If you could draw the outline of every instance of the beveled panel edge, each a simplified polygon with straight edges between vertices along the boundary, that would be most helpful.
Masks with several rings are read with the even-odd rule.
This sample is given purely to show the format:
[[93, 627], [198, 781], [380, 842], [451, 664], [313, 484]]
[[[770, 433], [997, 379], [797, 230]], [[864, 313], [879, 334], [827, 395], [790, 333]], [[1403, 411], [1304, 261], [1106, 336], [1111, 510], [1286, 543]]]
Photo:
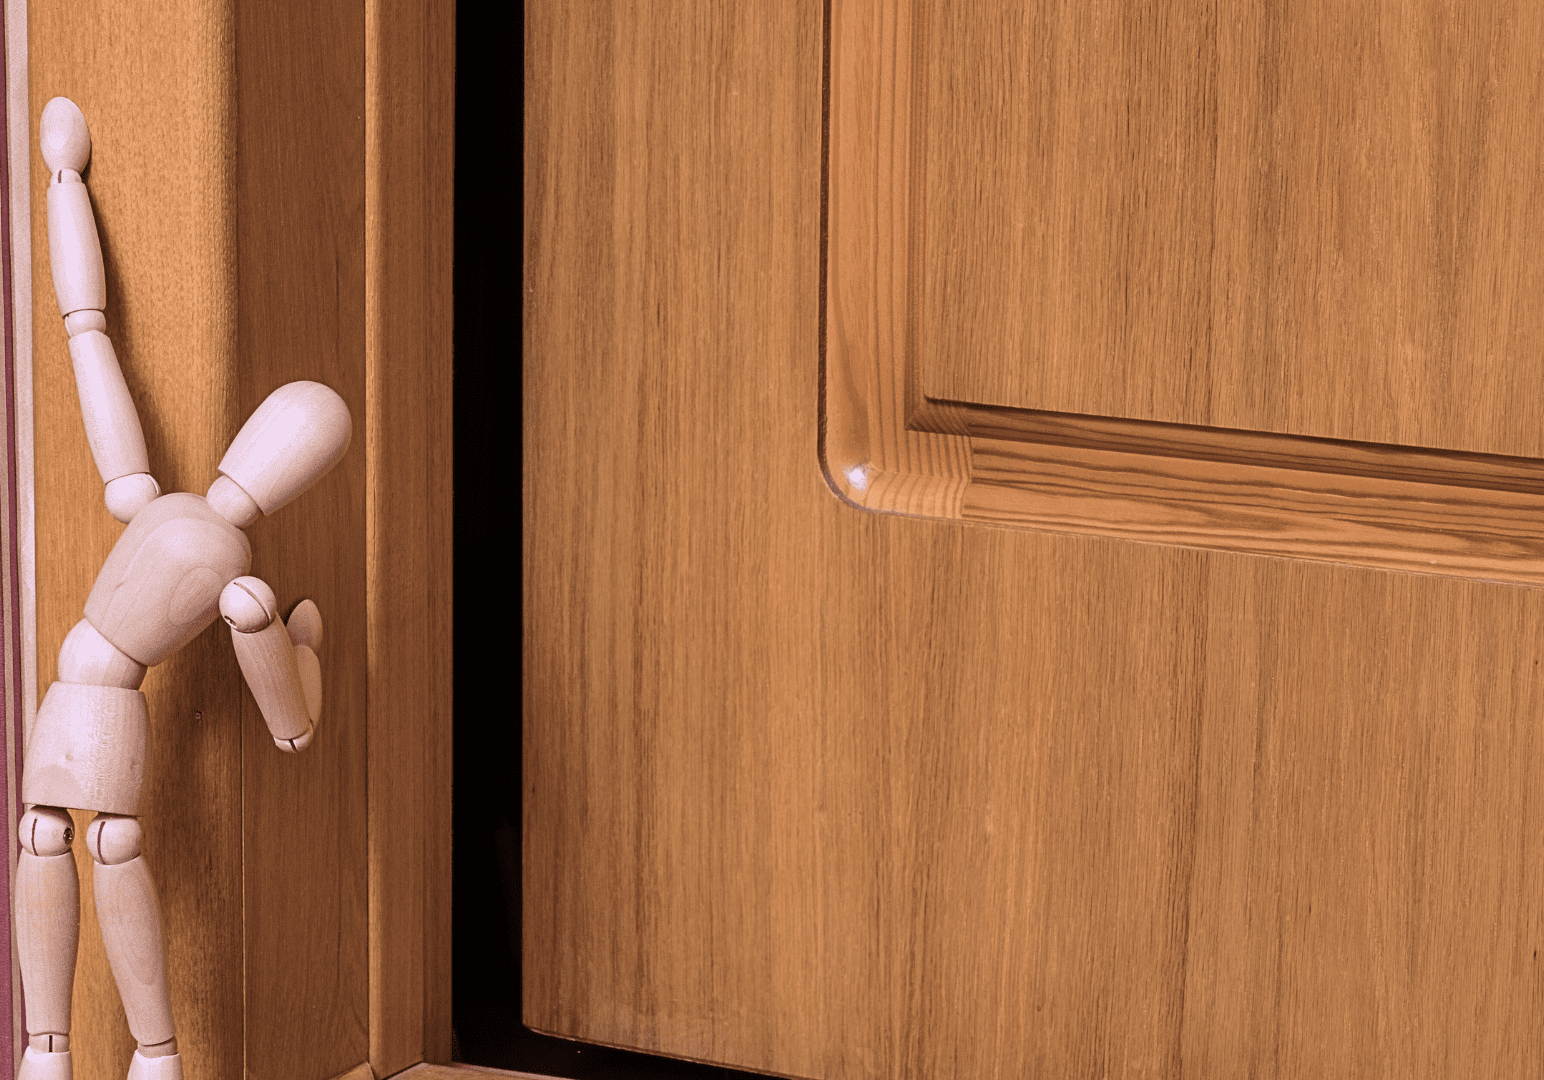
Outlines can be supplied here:
[[[970, 441], [961, 435], [913, 430], [906, 423], [907, 374], [904, 353], [908, 333], [910, 288], [905, 247], [909, 242], [910, 85], [911, 0], [831, 0], [826, 11], [823, 161], [820, 423], [818, 455], [823, 476], [834, 494], [849, 505], [871, 511], [958, 519], [970, 473]], [[869, 44], [863, 49], [842, 49], [842, 42], [861, 38]], [[872, 73], [852, 70], [865, 61], [877, 66]]]
[[983, 523], [1271, 557], [1292, 558], [1529, 586], [1544, 586], [1544, 495], [1403, 480], [1082, 447], [980, 438], [973, 440], [975, 472], [964, 499], [963, 517]]
[[[921, 254], [911, 225], [917, 149], [905, 136], [916, 97], [907, 70], [916, 58], [908, 29], [916, 0], [830, 0], [826, 10], [821, 296], [820, 466], [835, 496], [859, 509], [1275, 557], [1295, 558], [1526, 585], [1544, 585], [1544, 565], [1530, 537], [1544, 537], [1544, 460], [934, 400], [923, 397], [907, 344], [914, 337], [915, 275], [908, 271]], [[842, 48], [862, 37], [867, 49]]]
[[1004, 440], [1315, 472], [1357, 477], [1544, 495], [1544, 460], [1488, 454], [1133, 419], [924, 399], [924, 404], [908, 413], [908, 426], [914, 430], [964, 435], [976, 439]]
[[926, 400], [909, 418], [909, 426], [962, 433], [971, 440], [970, 477], [962, 496], [960, 517], [980, 523], [1265, 556], [1303, 559], [1530, 586], [1544, 586], [1544, 461], [1480, 454]]

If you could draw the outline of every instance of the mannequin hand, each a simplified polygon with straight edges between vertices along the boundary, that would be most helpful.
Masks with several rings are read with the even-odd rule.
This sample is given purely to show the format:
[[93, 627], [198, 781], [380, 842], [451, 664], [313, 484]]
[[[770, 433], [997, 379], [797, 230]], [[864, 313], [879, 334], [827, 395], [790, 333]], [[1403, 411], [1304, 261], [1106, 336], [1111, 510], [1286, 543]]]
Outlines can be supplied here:
[[319, 721], [322, 701], [322, 685], [320, 665], [315, 652], [320, 646], [322, 638], [322, 619], [316, 604], [309, 599], [301, 601], [295, 608], [285, 624], [294, 649], [297, 666], [304, 691], [308, 715], [313, 725]]
[[276, 616], [276, 601], [271, 587], [255, 577], [245, 576], [231, 580], [220, 594], [220, 613], [231, 628], [232, 641], [243, 674], [278, 748], [287, 752], [298, 752], [311, 744], [320, 711], [322, 690], [320, 667], [314, 651], [321, 641], [321, 619], [314, 603], [305, 600], [297, 606], [288, 621]]
[[280, 749], [288, 753], [298, 753], [306, 749], [311, 744], [315, 731], [315, 724], [311, 723], [304, 735], [292, 740], [287, 740], [275, 738], [274, 743]]
[[317, 606], [311, 600], [303, 600], [294, 610], [285, 625], [294, 649], [296, 662], [304, 692], [310, 723], [305, 734], [293, 740], [275, 739], [275, 744], [284, 752], [297, 753], [306, 749], [312, 742], [321, 707], [321, 686], [320, 665], [314, 651], [321, 644], [322, 622]]

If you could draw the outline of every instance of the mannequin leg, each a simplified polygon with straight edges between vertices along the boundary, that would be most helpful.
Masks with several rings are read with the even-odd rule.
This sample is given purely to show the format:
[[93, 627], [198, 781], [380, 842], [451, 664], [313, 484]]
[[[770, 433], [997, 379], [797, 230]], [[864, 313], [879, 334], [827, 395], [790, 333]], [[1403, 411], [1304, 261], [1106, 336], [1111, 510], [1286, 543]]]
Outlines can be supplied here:
[[24, 813], [19, 831], [22, 847], [17, 870], [17, 893], [14, 910], [29, 1042], [17, 1080], [68, 1080], [71, 1076], [69, 1045], [71, 999], [79, 933], [79, 883], [70, 847], [74, 830], [67, 810], [39, 805]]
[[88, 828], [86, 842], [94, 861], [95, 899], [103, 940], [131, 1031], [139, 1045], [129, 1075], [132, 1080], [181, 1080], [181, 1071], [166, 985], [164, 945], [154, 884], [139, 849], [142, 832], [134, 817], [99, 813]]

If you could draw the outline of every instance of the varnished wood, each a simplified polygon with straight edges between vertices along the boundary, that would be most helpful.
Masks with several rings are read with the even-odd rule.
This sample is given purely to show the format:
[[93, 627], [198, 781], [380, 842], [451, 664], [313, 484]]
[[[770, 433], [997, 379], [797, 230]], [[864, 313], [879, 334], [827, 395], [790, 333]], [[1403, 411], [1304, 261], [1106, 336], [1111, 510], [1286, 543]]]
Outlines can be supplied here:
[[[155, 474], [165, 491], [202, 491], [239, 424], [234, 347], [236, 290], [230, 160], [233, 72], [228, 11], [181, 4], [151, 8], [132, 3], [40, 3], [29, 4], [29, 153], [32, 181], [33, 289], [39, 686], [52, 683], [59, 644], [78, 619], [97, 573], [122, 528], [103, 508], [102, 485], [85, 440], [66, 342], [49, 274], [44, 199], [49, 176], [35, 143], [42, 107], [54, 96], [69, 96], [92, 118], [93, 160], [87, 173], [105, 258], [108, 330], [139, 413]], [[202, 636], [147, 677], [148, 757], [141, 806], [145, 857], [155, 865], [168, 956], [169, 988], [182, 1058], [190, 1074], [240, 1075], [243, 1058], [241, 799], [242, 681], [221, 626]], [[134, 1047], [102, 945], [93, 902], [94, 865], [83, 844], [74, 845], [83, 900], [71, 1049], [77, 1080], [122, 1077]], [[76, 834], [83, 837], [91, 815], [75, 813]]]
[[[370, 1054], [369, 1017], [389, 1028], [380, 1043], [406, 1063], [433, 1052], [448, 1058], [448, 848], [425, 840], [448, 832], [448, 645], [448, 566], [434, 554], [448, 549], [448, 410], [449, 11], [419, 12], [390, 23], [387, 51], [365, 52], [365, 7], [241, 5], [231, 10], [31, 7], [32, 120], [51, 95], [69, 93], [92, 113], [101, 170], [88, 169], [106, 247], [110, 331], [143, 419], [150, 458], [165, 489], [203, 491], [236, 428], [267, 391], [289, 378], [314, 377], [342, 390], [356, 416], [366, 416], [366, 175], [380, 220], [371, 236], [391, 341], [369, 347], [378, 374], [368, 409], [396, 403], [385, 427], [399, 440], [386, 449], [360, 440], [323, 487], [251, 531], [265, 551], [254, 567], [290, 601], [314, 595], [327, 615], [328, 748], [312, 747], [304, 776], [278, 773], [300, 761], [277, 752], [244, 692], [224, 627], [194, 643], [150, 680], [152, 774], [163, 778], [145, 800], [146, 854], [157, 865], [183, 1057], [194, 1072], [290, 1077], [334, 1075]], [[44, 686], [61, 640], [118, 528], [101, 510], [99, 481], [87, 457], [61, 335], [38, 335], [38, 444], [49, 448], [39, 480]], [[119, 1075], [130, 1045], [87, 903], [76, 1002], [78, 1078]], [[386, 811], [400, 828], [366, 838], [365, 680], [368, 648], [391, 685], [368, 715], [391, 720], [393, 741], [415, 746], [369, 767], [373, 789], [392, 794], [422, 784], [415, 811]], [[417, 911], [410, 921], [367, 921], [367, 859], [402, 873], [411, 902], [378, 898], [381, 912]], [[394, 171], [366, 162], [365, 125], [392, 128], [373, 144], [405, 163]], [[404, 561], [428, 568], [421, 600], [397, 596]], [[395, 72], [385, 87], [427, 87], [423, 97], [381, 90], [380, 64]], [[378, 64], [369, 120], [364, 106], [368, 57]], [[396, 501], [366, 505], [366, 460], [374, 487]], [[48, 297], [47, 264], [34, 261], [38, 296]], [[370, 548], [389, 552], [367, 566], [366, 519], [375, 521]], [[242, 853], [252, 918], [243, 930]], [[308, 884], [267, 899], [278, 879]], [[41, 200], [35, 200], [33, 246], [41, 247]], [[58, 311], [36, 310], [39, 328], [58, 324]], [[34, 191], [43, 192], [42, 164], [33, 154]], [[337, 511], [310, 516], [315, 502]]]
[[965, 492], [961, 514], [965, 519], [1140, 541], [1331, 561], [1520, 584], [1544, 585], [1544, 500], [1537, 495], [1277, 468], [995, 440], [973, 439], [973, 481]]
[[21, 791], [23, 803], [54, 807], [85, 807], [97, 812], [131, 815], [139, 814], [146, 771], [147, 712], [145, 695], [136, 690], [55, 682], [47, 690], [28, 741]]
[[[1244, 465], [1381, 480], [1413, 482], [1476, 489], [1480, 499], [1485, 491], [1507, 491], [1544, 496], [1544, 460], [1284, 435], [1272, 433], [987, 406], [969, 403], [932, 402], [910, 415], [908, 423], [925, 429], [966, 435], [975, 440], [1010, 441], [1054, 447], [1075, 447], [1129, 455], [1133, 462], [1144, 456]], [[1300, 481], [1307, 484], [1325, 482], [1306, 477]]]
[[914, 243], [927, 249], [916, 286], [917, 376], [928, 398], [1529, 457], [1544, 457], [1544, 319], [1531, 301], [1544, 274], [1544, 150], [1533, 131], [1537, 46], [1544, 41], [1544, 11], [1512, 0], [1406, 0], [1355, 9], [1327, 0], [1278, 9], [1260, 3], [1217, 12], [1209, 3], [1171, 3], [1159, 19], [1140, 9], [1018, 0], [959, 5], [898, 0], [912, 15], [924, 64], [914, 70]]
[[[557, 1080], [542, 1074], [474, 1066], [458, 1063], [453, 1065], [420, 1064], [398, 1074], [391, 1080], [476, 1080], [481, 1077], [516, 1077], [525, 1080]], [[353, 1075], [338, 1080], [355, 1080]]]
[[138, 416], [121, 374], [121, 369], [110, 340], [100, 332], [88, 331], [68, 339], [83, 416], [87, 416], [86, 435], [104, 485], [118, 478], [150, 471]]
[[[365, 251], [366, 479], [369, 700], [370, 1063], [384, 1077], [419, 1061], [448, 1062], [451, 1056], [451, 905], [452, 588], [451, 327], [455, 10], [450, 1], [365, 0]], [[328, 701], [322, 725], [330, 724], [337, 704]], [[487, 356], [462, 358], [465, 363], [492, 363]]]
[[[1494, 154], [1462, 190], [1428, 192], [1382, 181], [1407, 153], [1430, 153], [1440, 173], [1452, 139], [1421, 148], [1384, 140], [1359, 164], [1331, 115], [1323, 145], [1255, 146], [1263, 113], [1301, 135], [1300, 114], [1330, 108], [1365, 76], [1390, 116], [1447, 116], [1448, 102], [1402, 97], [1409, 50], [1427, 47], [1413, 28], [1378, 44], [1382, 75], [1363, 76], [1340, 55], [1316, 68], [1284, 62], [1289, 82], [1253, 85], [1239, 75], [1260, 46], [1250, 33], [1313, 34], [1311, 13], [1276, 26], [1262, 11], [1245, 12], [1221, 30], [1196, 11], [1119, 32], [1122, 16], [1060, 16], [1012, 1], [960, 13], [920, 0], [837, 0], [832, 4], [824, 447], [827, 476], [845, 498], [872, 509], [1525, 583], [1540, 581], [1541, 469], [1537, 402], [1493, 402], [1531, 384], [1544, 322], [1513, 319], [1513, 284], [1476, 292], [1471, 279], [1517, 239], [1469, 229], [1511, 199], [1535, 197], [1534, 173]], [[1413, 221], [1464, 215], [1462, 245], [1444, 254], [1408, 233], [1346, 232], [1344, 201], [1364, 200], [1371, 185]], [[1263, 156], [1296, 207], [1317, 190], [1322, 207], [1263, 217], [1251, 162]], [[1460, 294], [1468, 305], [1458, 323], [1411, 319], [1409, 296]], [[1520, 68], [1496, 54], [1494, 115], [1520, 109]], [[1161, 102], [1126, 96], [1109, 72], [1138, 73]], [[1462, 388], [1431, 380], [1436, 369], [1466, 372]], [[1310, 297], [1301, 286], [1329, 274], [1339, 285]], [[1489, 8], [1479, 27], [1506, 25], [1505, 5]], [[1337, 44], [1354, 50], [1366, 28], [1354, 25]], [[1339, 221], [1342, 232], [1311, 233], [1312, 220]], [[1431, 493], [1401, 481], [1476, 489]]]
[[[247, 571], [253, 555], [248, 537], [225, 520], [199, 496], [185, 491], [163, 495], [135, 515], [104, 563], [83, 606], [85, 615], [99, 631], [139, 665], [157, 666], [207, 629], [217, 615], [221, 588]], [[188, 568], [184, 552], [198, 551], [200, 562]]]
[[824, 273], [830, 292], [824, 311], [821, 451], [829, 482], [843, 497], [864, 508], [957, 518], [970, 476], [969, 447], [965, 439], [917, 430], [906, 422], [915, 383], [906, 368], [912, 265], [919, 255], [909, 247], [913, 191], [911, 121], [912, 54], [911, 5], [899, 3], [833, 3], [829, 22], [831, 74], [827, 158], [830, 163]]
[[164, 949], [154, 879], [143, 855], [119, 864], [94, 864], [95, 905], [104, 934], [104, 944], [121, 988], [123, 1006], [129, 1026], [142, 1045], [165, 1043], [175, 1036], [175, 1026], [166, 1003]]
[[[369, 1041], [367, 773], [368, 657], [366, 454], [358, 443], [306, 496], [249, 529], [254, 553], [251, 573], [270, 584], [284, 608], [304, 597], [314, 599], [327, 621], [327, 725], [303, 756], [278, 752], [252, 696], [243, 695], [241, 715], [245, 941], [246, 1073], [252, 1077], [329, 1077], [367, 1058]], [[358, 1], [296, 2], [235, 5], [235, 171], [230, 212], [237, 225], [233, 408], [240, 424], [277, 387], [299, 377], [336, 389], [354, 416], [366, 415], [365, 271], [364, 8]]]
[[[249, 688], [276, 743], [305, 739], [298, 746], [308, 745], [317, 717], [310, 711], [294, 644], [282, 619], [275, 617], [266, 625], [250, 631], [232, 624], [231, 641]], [[241, 578], [235, 584], [246, 584]]]
[[[55, 854], [63, 840], [59, 838], [40, 855], [38, 845], [29, 843], [18, 856], [16, 909], [13, 917], [18, 927], [28, 930], [18, 942], [19, 959], [24, 956], [31, 973], [23, 980], [27, 995], [27, 1017], [35, 1031], [65, 1035], [74, 976], [73, 966], [48, 962], [58, 956], [72, 956], [79, 947], [79, 884], [73, 859], [68, 852]], [[29, 1042], [25, 1030], [21, 1042], [24, 1047]]]
[[524, 1021], [542, 1031], [821, 1080], [1051, 1076], [1530, 1076], [1544, 1065], [1535, 953], [1544, 938], [1544, 820], [1530, 789], [1544, 762], [1537, 722], [1544, 589], [859, 511], [833, 497], [819, 469], [822, 5], [765, 0], [722, 17], [694, 5], [529, 5], [526, 40], [524, 713], [525, 727]]

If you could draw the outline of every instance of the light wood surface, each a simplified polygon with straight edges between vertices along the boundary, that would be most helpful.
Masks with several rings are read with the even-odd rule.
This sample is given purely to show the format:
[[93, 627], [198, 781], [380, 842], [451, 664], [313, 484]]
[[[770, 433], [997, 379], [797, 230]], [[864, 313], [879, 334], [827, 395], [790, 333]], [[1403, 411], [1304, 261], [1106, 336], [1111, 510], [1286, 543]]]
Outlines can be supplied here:
[[234, 481], [251, 498], [265, 516], [274, 514], [306, 491], [345, 456], [351, 442], [352, 422], [346, 402], [330, 387], [312, 380], [298, 380], [280, 385], [266, 397], [247, 420], [220, 461], [219, 472]]
[[964, 6], [916, 2], [922, 66], [912, 74], [918, 109], [916, 244], [926, 249], [917, 295], [918, 373], [924, 395], [949, 400], [1544, 458], [1544, 370], [1530, 359], [1544, 349], [1544, 319], [1532, 300], [1544, 278], [1544, 143], [1533, 137], [1537, 45], [1544, 40], [1544, 10], [1503, 0], [1451, 6], [1443, 0], [1406, 0], [1352, 9], [1331, 0], [1217, 13], [1207, 3], [1174, 3], [1160, 20], [1114, 6], [1064, 8], [1047, 0], [996, 0]]
[[88, 807], [115, 814], [137, 815], [142, 805], [146, 769], [148, 724], [146, 697], [138, 690], [57, 682], [49, 685], [28, 738], [21, 793], [23, 803], [60, 808]]
[[[1544, 408], [1529, 397], [1544, 321], [1518, 314], [1516, 281], [1480, 290], [1475, 278], [1531, 274], [1514, 231], [1487, 225], [1544, 195], [1530, 167], [1480, 146], [1466, 150], [1476, 173], [1435, 188], [1389, 182], [1413, 153], [1437, 176], [1450, 176], [1460, 137], [1377, 138], [1370, 152], [1340, 127], [1361, 128], [1372, 114], [1336, 112], [1346, 92], [1420, 128], [1468, 115], [1481, 129], [1520, 110], [1527, 91], [1515, 61], [1487, 53], [1457, 29], [1427, 42], [1405, 2], [1400, 33], [1378, 43], [1379, 76], [1366, 75], [1337, 50], [1319, 66], [1275, 59], [1258, 34], [1299, 42], [1330, 14], [1316, 7], [1277, 22], [1251, 11], [1221, 30], [1187, 7], [1160, 25], [1103, 16], [1062, 17], [1038, 4], [988, 3], [961, 15], [911, 0], [835, 0], [831, 21], [824, 465], [834, 487], [853, 503], [874, 509], [1119, 538], [1533, 584], [1544, 582], [1544, 502], [1536, 433]], [[1438, 65], [1458, 85], [1484, 69], [1495, 99], [1476, 116], [1464, 90], [1452, 102], [1410, 90], [1410, 56], [1436, 41], [1474, 56]], [[1370, 193], [1392, 205], [1400, 226], [1371, 230], [1347, 217]], [[1430, 318], [1411, 314], [1414, 295], [1465, 298]], [[1257, 86], [1239, 75], [1264, 48], [1275, 76]], [[1336, 36], [1336, 50], [1368, 49], [1360, 22]], [[1421, 238], [1439, 223], [1459, 238], [1444, 249]], [[1504, 25], [1504, 9], [1486, 7], [1474, 32]], [[1318, 112], [1325, 135], [1315, 143], [1304, 117]], [[1138, 77], [1158, 100], [1119, 90]]]
[[[543, 1031], [822, 1080], [1100, 1075], [1527, 1076], [1544, 1066], [1535, 952], [1544, 937], [1544, 822], [1530, 788], [1544, 761], [1537, 721], [1544, 591], [1430, 576], [860, 512], [833, 497], [820, 471], [822, 5], [765, 0], [720, 19], [693, 5], [528, 5], [526, 45], [525, 358], [525, 1022]], [[1512, 62], [1528, 52], [1519, 8]], [[1521, 392], [1514, 419], [1541, 399]]]
[[[149, 455], [164, 491], [202, 490], [239, 423], [234, 393], [235, 238], [230, 193], [231, 56], [221, 45], [233, 29], [221, 12], [183, 4], [150, 9], [137, 4], [40, 2], [29, 5], [30, 161], [34, 193], [45, 192], [48, 173], [34, 143], [42, 107], [54, 96], [68, 96], [90, 115], [95, 152], [87, 174], [104, 250], [110, 335], [141, 417]], [[242, 1066], [243, 1012], [242, 927], [240, 676], [221, 629], [204, 635], [146, 678], [150, 749], [142, 803], [145, 854], [155, 865], [168, 954], [169, 989], [183, 1060], [192, 1074], [238, 1075]], [[32, 202], [37, 481], [39, 683], [53, 681], [58, 647], [81, 613], [93, 581], [121, 528], [103, 509], [101, 481], [89, 455], [49, 272], [43, 198]], [[84, 902], [71, 1046], [78, 1080], [122, 1076], [134, 1048], [102, 944], [93, 903]], [[93, 866], [84, 844], [74, 847], [84, 897], [93, 894]], [[76, 814], [76, 835], [84, 835], [90, 815]]]
[[167, 1002], [164, 942], [153, 876], [143, 855], [112, 865], [94, 861], [95, 905], [104, 936], [104, 945], [118, 985], [128, 1025], [141, 1045], [163, 1044], [175, 1037], [175, 1026]]
[[312, 725], [294, 645], [282, 620], [276, 617], [268, 625], [251, 632], [244, 632], [232, 626], [231, 640], [247, 683], [275, 742], [297, 740], [311, 731]]
[[[66, 1035], [74, 974], [72, 966], [51, 961], [76, 954], [79, 940], [79, 883], [74, 861], [68, 853], [53, 854], [61, 849], [62, 839], [39, 851], [42, 845], [30, 845], [33, 850], [23, 850], [18, 856], [16, 926], [27, 929], [18, 942], [18, 952], [31, 951], [28, 961], [29, 977], [25, 980], [28, 1018], [36, 1032]], [[24, 1047], [29, 1040], [25, 1030], [20, 1041]]]
[[[81, 310], [104, 311], [106, 305], [104, 273], [98, 234], [94, 225], [89, 196], [78, 169], [85, 163], [78, 155], [79, 164], [63, 170], [56, 169], [45, 198], [48, 205], [50, 266], [61, 317]], [[40, 150], [46, 150], [46, 127], [40, 126]]]
[[[310, 377], [338, 389], [356, 416], [366, 416], [365, 249], [366, 241], [364, 5], [161, 6], [45, 3], [30, 10], [32, 128], [48, 98], [67, 93], [91, 115], [96, 148], [88, 171], [107, 260], [108, 328], [141, 415], [154, 472], [166, 490], [204, 491], [238, 427], [270, 390], [294, 378]], [[317, 490], [253, 528], [254, 568], [288, 603], [312, 596], [328, 614], [328, 740], [299, 759], [277, 752], [243, 685], [223, 627], [197, 640], [147, 679], [151, 734], [144, 813], [146, 855], [155, 864], [165, 922], [173, 1007], [189, 1075], [333, 1076], [368, 1056], [371, 1006], [365, 749], [367, 638], [397, 649], [393, 628], [367, 628], [367, 565], [366, 446], [359, 442]], [[42, 684], [118, 529], [103, 511], [69, 378], [62, 330], [52, 303], [38, 307], [37, 416], [39, 514]], [[88, 903], [76, 995], [76, 1076], [82, 1079], [121, 1075], [131, 1047]], [[421, 850], [432, 811], [376, 845]], [[392, 461], [374, 468], [375, 484], [415, 490], [424, 481]], [[414, 998], [420, 1057], [429, 990]], [[34, 296], [48, 299], [47, 265], [34, 261]], [[33, 250], [44, 250], [41, 206], [34, 200]], [[410, 324], [423, 305], [399, 297], [400, 320]], [[444, 739], [410, 727], [444, 761]], [[448, 431], [430, 452], [409, 438], [414, 453], [447, 455]], [[419, 897], [442, 888], [443, 877], [414, 883]], [[32, 154], [34, 191], [43, 191], [44, 167]], [[389, 767], [376, 773], [384, 791], [397, 776]], [[448, 798], [448, 780], [424, 804]]]
[[69, 339], [68, 348], [72, 359], [82, 412], [87, 419], [85, 432], [103, 484], [121, 477], [150, 471], [141, 425], [110, 339], [102, 332], [88, 331]]
[[[187, 492], [169, 492], [137, 513], [103, 563], [83, 606], [86, 618], [119, 649], [140, 665], [158, 666], [217, 621], [219, 598], [227, 583], [244, 575], [252, 562], [254, 548], [247, 535], [228, 523], [200, 496]], [[201, 563], [188, 567], [185, 552], [198, 551]]]
[[148, 669], [121, 652], [101, 635], [86, 618], [81, 618], [67, 635], [57, 656], [57, 676], [59, 682], [138, 689], [142, 684]]

